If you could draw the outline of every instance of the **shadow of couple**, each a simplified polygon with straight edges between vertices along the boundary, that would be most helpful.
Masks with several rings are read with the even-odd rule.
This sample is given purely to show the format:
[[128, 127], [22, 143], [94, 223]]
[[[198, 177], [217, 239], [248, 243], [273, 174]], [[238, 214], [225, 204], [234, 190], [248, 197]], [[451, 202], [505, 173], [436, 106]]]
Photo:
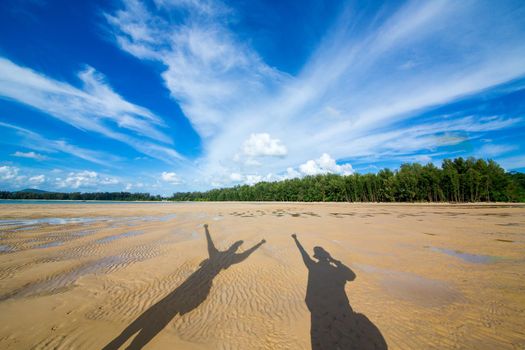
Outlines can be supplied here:
[[[340, 262], [331, 258], [329, 254], [321, 247], [314, 247], [314, 256], [318, 261], [312, 260], [297, 239], [296, 235], [292, 235], [301, 253], [304, 262], [309, 271], [306, 301], [307, 306], [311, 313], [311, 342], [313, 350], [350, 349], [387, 349], [386, 343], [376, 326], [363, 315], [353, 312], [344, 289], [345, 282], [355, 280], [355, 274], [347, 267]], [[208, 252], [208, 258], [202, 262], [197, 270], [188, 277], [185, 281], [169, 294], [145, 311], [130, 324], [114, 339], [102, 349], [107, 350], [118, 349], [137, 333], [126, 349], [141, 349], [166, 327], [176, 315], [183, 315], [198, 307], [207, 297], [211, 289], [214, 279], [221, 271], [245, 260], [267, 241], [263, 240], [242, 253], [236, 253], [244, 241], [237, 241], [224, 251], [219, 251], [214, 244], [206, 224], [204, 226]]]

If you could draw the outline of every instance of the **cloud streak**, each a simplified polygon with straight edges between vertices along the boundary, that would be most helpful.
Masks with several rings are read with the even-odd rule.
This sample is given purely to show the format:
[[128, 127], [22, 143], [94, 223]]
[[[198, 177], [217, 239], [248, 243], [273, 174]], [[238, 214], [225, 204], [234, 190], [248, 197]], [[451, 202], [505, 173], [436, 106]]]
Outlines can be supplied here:
[[[115, 167], [115, 162], [121, 160], [119, 157], [105, 152], [100, 152], [87, 149], [73, 145], [63, 140], [52, 140], [44, 137], [37, 133], [30, 130], [7, 123], [0, 122], [0, 127], [11, 129], [15, 131], [20, 138], [18, 140], [18, 144], [43, 152], [56, 153], [65, 153], [89, 162], [109, 167]], [[34, 152], [23, 153], [21, 152], [17, 152], [13, 155], [20, 157], [33, 158], [37, 157], [41, 159], [45, 159], [43, 155], [40, 155]]]
[[47, 159], [47, 157], [43, 155], [32, 151], [28, 152], [26, 152], [16, 151], [16, 152], [11, 155], [15, 157], [16, 157], [32, 159], [40, 161], [43, 160]]

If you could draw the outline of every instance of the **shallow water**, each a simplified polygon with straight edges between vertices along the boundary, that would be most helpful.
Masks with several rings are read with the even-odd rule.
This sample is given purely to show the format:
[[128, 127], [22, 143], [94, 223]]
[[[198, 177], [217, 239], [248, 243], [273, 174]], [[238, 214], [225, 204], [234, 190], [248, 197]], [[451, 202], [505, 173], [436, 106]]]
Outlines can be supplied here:
[[5, 252], [10, 252], [12, 251], [12, 247], [8, 245], [0, 245], [0, 253]]
[[40, 245], [35, 247], [35, 248], [39, 249], [46, 248], [54, 247], [63, 245], [64, 243], [64, 241], [54, 241], [56, 242], [52, 242]]
[[78, 224], [92, 223], [93, 222], [100, 221], [111, 220], [111, 217], [78, 217], [74, 218], [45, 218], [31, 219], [9, 220], [0, 220], [0, 226], [24, 226], [15, 230], [27, 230], [26, 226], [32, 226], [45, 224], [52, 225]]
[[496, 261], [500, 259], [499, 257], [466, 253], [459, 251], [445, 248], [435, 247], [429, 247], [429, 249], [436, 252], [443, 253], [448, 255], [453, 256], [462, 260], [470, 263], [483, 264], [491, 263]]
[[89, 235], [94, 233], [98, 230], [84, 230], [82, 231], [72, 232], [71, 235], [77, 237], [81, 237]]
[[104, 221], [115, 223], [112, 227], [127, 226], [132, 226], [139, 222], [166, 222], [175, 218], [177, 214], [169, 214], [162, 216], [143, 216], [121, 217], [102, 216], [94, 217], [84, 217], [62, 218], [57, 217], [32, 219], [14, 219], [0, 220], [0, 227], [18, 227], [13, 230], [18, 231], [31, 230], [33, 226], [42, 225], [56, 225], [79, 224], [84, 224], [82, 225]]

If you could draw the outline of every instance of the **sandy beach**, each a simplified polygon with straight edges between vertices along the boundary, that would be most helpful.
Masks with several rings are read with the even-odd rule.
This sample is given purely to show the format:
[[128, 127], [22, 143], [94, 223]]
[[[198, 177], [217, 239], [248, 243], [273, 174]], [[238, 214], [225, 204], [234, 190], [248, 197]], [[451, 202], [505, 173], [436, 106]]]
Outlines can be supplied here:
[[[407, 349], [525, 349], [525, 205], [463, 205], [243, 203], [178, 203], [66, 204], [0, 205], [0, 349], [111, 349], [123, 348], [167, 349], [269, 349], [352, 348], [352, 344], [368, 344], [372, 348]], [[203, 227], [206, 222], [210, 227], [208, 238]]]

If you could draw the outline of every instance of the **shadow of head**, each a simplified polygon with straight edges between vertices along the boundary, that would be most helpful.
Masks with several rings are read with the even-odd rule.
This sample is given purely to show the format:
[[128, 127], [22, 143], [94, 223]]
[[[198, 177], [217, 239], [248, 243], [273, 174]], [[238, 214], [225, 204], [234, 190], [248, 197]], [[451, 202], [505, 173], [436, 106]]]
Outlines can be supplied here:
[[331, 259], [331, 255], [323, 248], [319, 246], [317, 246], [313, 248], [314, 253], [313, 257], [320, 261], [328, 261]]

